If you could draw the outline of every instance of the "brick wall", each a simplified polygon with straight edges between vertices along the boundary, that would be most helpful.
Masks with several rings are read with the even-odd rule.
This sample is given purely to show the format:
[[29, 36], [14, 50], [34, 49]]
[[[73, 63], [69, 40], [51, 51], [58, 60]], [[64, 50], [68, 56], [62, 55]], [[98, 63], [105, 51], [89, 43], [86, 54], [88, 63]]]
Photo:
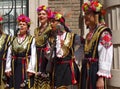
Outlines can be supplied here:
[[48, 6], [52, 8], [53, 11], [57, 11], [61, 13], [62, 13], [66, 20], [66, 24], [70, 27], [70, 30], [71, 28], [73, 32], [80, 34], [81, 33], [80, 26], [81, 28], [81, 24], [78, 24], [83, 21], [80, 21], [80, 18], [81, 14], [80, 16], [81, 8], [80, 4], [82, 0], [48, 0]]

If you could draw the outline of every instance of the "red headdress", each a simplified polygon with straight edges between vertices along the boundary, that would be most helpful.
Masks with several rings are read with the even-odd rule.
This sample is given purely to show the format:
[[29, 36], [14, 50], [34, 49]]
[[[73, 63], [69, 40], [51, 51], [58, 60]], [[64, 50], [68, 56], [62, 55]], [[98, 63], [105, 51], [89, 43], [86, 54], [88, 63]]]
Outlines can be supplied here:
[[25, 14], [20, 14], [22, 15], [18, 16], [17, 21], [20, 22], [20, 21], [25, 22], [29, 25], [31, 24], [30, 18], [24, 15]]
[[0, 23], [2, 23], [3, 19], [0, 15]]

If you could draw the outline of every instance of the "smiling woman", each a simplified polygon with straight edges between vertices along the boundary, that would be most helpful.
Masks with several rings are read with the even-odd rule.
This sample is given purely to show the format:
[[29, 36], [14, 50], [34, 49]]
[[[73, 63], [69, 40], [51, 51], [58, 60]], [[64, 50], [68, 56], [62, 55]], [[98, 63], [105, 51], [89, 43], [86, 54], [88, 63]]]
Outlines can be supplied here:
[[37, 27], [34, 31], [35, 39], [36, 39], [37, 55], [37, 63], [36, 68], [37, 66], [37, 71], [35, 79], [35, 89], [50, 89], [50, 76], [49, 76], [50, 74], [46, 71], [46, 67], [48, 63], [48, 59], [47, 58], [44, 54], [45, 54], [48, 48], [47, 45], [50, 34], [51, 26], [50, 28], [49, 17], [51, 12], [50, 8], [49, 8], [44, 5], [42, 5], [37, 8], [38, 19], [40, 24], [41, 25]]

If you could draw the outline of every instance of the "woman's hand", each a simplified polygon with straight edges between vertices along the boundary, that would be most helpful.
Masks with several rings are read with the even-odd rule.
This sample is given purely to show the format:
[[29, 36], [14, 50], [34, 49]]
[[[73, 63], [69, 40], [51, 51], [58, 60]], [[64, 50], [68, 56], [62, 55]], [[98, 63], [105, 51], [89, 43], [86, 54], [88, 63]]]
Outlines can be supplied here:
[[13, 74], [11, 73], [13, 72], [9, 71], [7, 73], [6, 71], [6, 76], [9, 77]]
[[28, 72], [28, 77], [30, 77], [34, 75], [34, 73]]
[[104, 82], [104, 78], [103, 77], [99, 77], [96, 84], [97, 89], [104, 89], [104, 85], [105, 87]]

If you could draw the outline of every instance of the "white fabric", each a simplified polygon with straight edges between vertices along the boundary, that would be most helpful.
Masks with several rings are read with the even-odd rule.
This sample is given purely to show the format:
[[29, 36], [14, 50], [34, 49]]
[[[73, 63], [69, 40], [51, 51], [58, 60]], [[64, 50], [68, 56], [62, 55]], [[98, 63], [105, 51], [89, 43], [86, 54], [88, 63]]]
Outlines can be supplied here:
[[11, 70], [11, 56], [12, 58], [11, 53], [11, 45], [8, 49], [6, 61], [6, 65], [5, 72], [10, 72]]
[[57, 57], [61, 58], [63, 55], [63, 51], [61, 47], [61, 40], [64, 40], [66, 35], [66, 32], [65, 32], [61, 35], [57, 35], [56, 44], [56, 53]]
[[31, 45], [31, 53], [30, 60], [27, 71], [30, 72], [35, 73], [35, 69], [36, 61], [36, 50], [35, 39], [33, 37], [33, 41]]
[[[80, 64], [80, 61], [83, 59], [84, 55], [84, 50], [83, 52], [84, 49], [83, 44], [81, 42], [80, 36], [79, 35], [75, 35], [74, 44], [73, 42], [74, 46], [74, 50], [75, 48], [74, 53], [74, 55], [76, 60], [75, 60], [77, 64], [81, 65]], [[63, 55], [63, 50], [61, 48], [61, 44], [60, 40], [65, 40], [66, 34], [68, 33], [65, 32], [61, 35], [57, 35], [56, 44], [56, 53], [57, 57], [61, 58]]]
[[19, 38], [17, 39], [19, 43], [22, 43], [25, 38], [25, 36], [21, 37], [17, 37]]
[[[30, 60], [27, 71], [30, 72], [35, 73], [35, 69], [36, 59], [36, 51], [35, 40], [34, 37], [31, 45], [31, 53]], [[5, 72], [7, 72], [11, 71], [11, 62], [12, 58], [11, 51], [11, 45], [8, 49], [7, 57], [6, 61], [6, 65]]]
[[101, 43], [98, 44], [98, 48], [99, 62], [99, 69], [97, 73], [98, 76], [103, 76], [107, 78], [110, 78], [111, 77], [111, 73], [110, 72], [112, 64], [113, 54], [113, 46], [112, 44], [109, 48], [105, 48]]

